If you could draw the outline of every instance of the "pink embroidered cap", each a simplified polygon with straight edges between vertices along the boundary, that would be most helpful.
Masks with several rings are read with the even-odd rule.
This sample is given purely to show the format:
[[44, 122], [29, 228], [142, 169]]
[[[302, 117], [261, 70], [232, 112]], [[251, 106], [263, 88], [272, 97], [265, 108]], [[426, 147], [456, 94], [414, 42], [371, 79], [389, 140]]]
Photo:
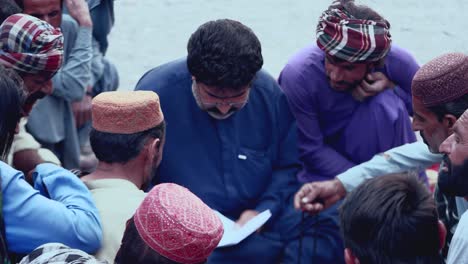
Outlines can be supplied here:
[[223, 234], [223, 227], [220, 220], [213, 210], [187, 189], [176, 184], [167, 183], [157, 185], [149, 192], [144, 200], [137, 210], [134, 216], [134, 221], [139, 234], [146, 244], [161, 255], [176, 262], [189, 264], [204, 262], [216, 247], [221, 239]]
[[102, 132], [124, 134], [131, 134], [144, 131], [159, 125], [164, 119], [163, 113], [161, 109], [158, 95], [151, 91], [115, 91], [111, 92], [105, 92], [98, 95], [92, 100], [92, 126], [97, 130]]

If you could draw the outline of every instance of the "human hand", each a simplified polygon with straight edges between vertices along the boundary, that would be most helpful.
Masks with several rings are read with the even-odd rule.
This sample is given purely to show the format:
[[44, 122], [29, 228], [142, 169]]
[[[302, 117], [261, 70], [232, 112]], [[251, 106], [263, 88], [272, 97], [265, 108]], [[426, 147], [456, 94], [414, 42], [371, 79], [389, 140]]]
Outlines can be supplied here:
[[380, 72], [374, 72], [372, 73], [368, 73], [359, 85], [352, 91], [352, 95], [355, 99], [359, 101], [363, 101], [367, 98], [375, 95], [381, 92], [387, 88], [392, 88], [396, 85], [388, 79], [386, 75]]
[[72, 109], [75, 119], [75, 124], [77, 128], [81, 127], [92, 118], [91, 108], [92, 102], [92, 97], [86, 94], [81, 101], [72, 103]]
[[300, 210], [305, 211], [311, 214], [316, 214], [325, 209], [331, 206], [341, 199], [346, 195], [346, 191], [343, 186], [341, 182], [337, 179], [328, 181], [316, 182], [304, 184], [300, 189], [295, 195], [294, 200], [294, 206], [296, 210]]
[[36, 166], [45, 162], [39, 154], [37, 149], [26, 149], [15, 152], [13, 156], [13, 164], [14, 168], [23, 172], [25, 176], [26, 181], [32, 185], [33, 183], [32, 179], [32, 175], [35, 170]]
[[71, 17], [72, 17], [77, 21], [80, 26], [85, 27], [91, 27], [93, 26], [87, 2], [84, 0], [65, 0], [65, 3], [69, 13]]
[[25, 173], [25, 180], [32, 186], [34, 186], [33, 173], [34, 175], [35, 169], [32, 169], [34, 170], [30, 170], [26, 175]]
[[[241, 227], [246, 223], [259, 214], [259, 212], [255, 210], [245, 210], [240, 216], [238, 220], [236, 221], [236, 225], [239, 227]], [[260, 231], [260, 227], [257, 231], [257, 232]]]

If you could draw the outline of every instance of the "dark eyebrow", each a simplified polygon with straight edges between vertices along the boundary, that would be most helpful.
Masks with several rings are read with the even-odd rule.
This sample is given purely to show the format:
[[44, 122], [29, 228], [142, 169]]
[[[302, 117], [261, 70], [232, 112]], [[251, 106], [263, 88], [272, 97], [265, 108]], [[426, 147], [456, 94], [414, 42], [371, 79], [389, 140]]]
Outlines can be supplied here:
[[414, 116], [419, 119], [423, 121], [425, 121], [425, 118], [424, 118], [416, 112], [414, 112]]
[[453, 133], [457, 135], [457, 136], [461, 136], [460, 130], [457, 124], [455, 124], [453, 128]]
[[218, 99], [225, 99], [238, 97], [243, 95], [249, 90], [247, 89], [236, 95], [228, 97], [220, 97], [215, 95], [211, 93], [205, 89], [204, 89], [207, 94]]
[[40, 14], [32, 13], [28, 15], [38, 18], [42, 17], [42, 15]]

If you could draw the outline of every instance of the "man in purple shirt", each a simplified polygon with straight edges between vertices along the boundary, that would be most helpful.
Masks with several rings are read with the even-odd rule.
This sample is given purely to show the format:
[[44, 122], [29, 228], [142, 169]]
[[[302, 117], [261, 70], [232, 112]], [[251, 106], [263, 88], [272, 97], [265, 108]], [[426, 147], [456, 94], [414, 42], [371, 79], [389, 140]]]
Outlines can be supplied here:
[[[367, 7], [358, 6], [354, 10], [348, 7], [355, 6], [352, 0], [345, 4], [333, 5], [322, 15], [317, 30], [317, 43], [302, 50], [291, 59], [281, 73], [279, 82], [285, 93], [298, 123], [299, 131], [299, 150], [304, 167], [298, 176], [301, 182], [331, 179], [340, 173], [358, 164], [368, 160], [374, 155], [396, 146], [415, 141], [408, 113], [412, 114], [411, 97], [411, 81], [419, 66], [408, 52], [394, 45], [390, 46], [389, 23], [376, 13]], [[336, 39], [343, 34], [348, 39]], [[357, 19], [367, 15], [368, 20]], [[371, 43], [360, 43], [367, 40]]]
[[[389, 29], [391, 24], [369, 7], [356, 5], [352, 0], [342, 0], [333, 3], [321, 16], [317, 28], [317, 44], [307, 47], [292, 57], [279, 76], [279, 82], [288, 99], [291, 109], [297, 120], [300, 158], [304, 167], [298, 175], [299, 181], [306, 182], [328, 180], [358, 164], [367, 161], [376, 154], [397, 146], [415, 141], [415, 136], [411, 128], [409, 116], [412, 112], [411, 99], [411, 81], [419, 67], [414, 58], [406, 51], [392, 44]], [[321, 219], [336, 218], [336, 206], [321, 214]]]

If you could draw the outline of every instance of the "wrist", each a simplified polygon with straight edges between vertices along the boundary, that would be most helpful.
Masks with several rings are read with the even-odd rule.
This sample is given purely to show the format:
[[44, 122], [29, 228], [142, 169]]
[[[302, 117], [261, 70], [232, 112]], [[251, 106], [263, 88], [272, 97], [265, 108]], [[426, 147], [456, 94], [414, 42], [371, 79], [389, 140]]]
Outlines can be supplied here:
[[338, 194], [340, 198], [344, 198], [346, 195], [346, 188], [345, 190], [344, 186], [339, 179], [334, 179], [333, 182], [334, 187], [336, 195], [337, 194]]
[[396, 84], [391, 81], [389, 81], [386, 87], [388, 89], [394, 89], [396, 86]]
[[79, 25], [82, 27], [92, 28], [93, 26], [93, 24], [91, 18], [83, 18], [78, 21]]

